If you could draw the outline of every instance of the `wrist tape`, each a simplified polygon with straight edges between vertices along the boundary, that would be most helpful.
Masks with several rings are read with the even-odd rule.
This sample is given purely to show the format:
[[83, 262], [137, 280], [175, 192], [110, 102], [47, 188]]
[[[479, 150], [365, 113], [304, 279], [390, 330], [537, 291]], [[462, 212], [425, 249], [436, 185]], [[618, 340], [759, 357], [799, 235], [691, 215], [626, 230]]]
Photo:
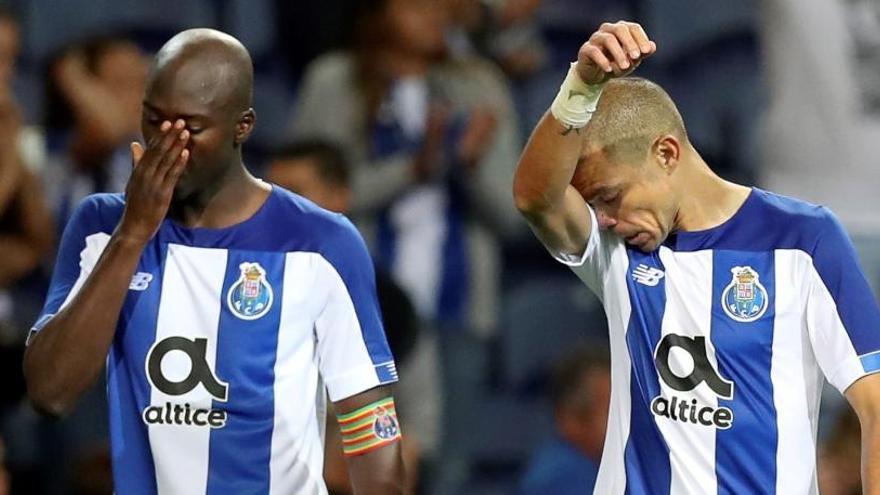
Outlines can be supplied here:
[[586, 126], [596, 109], [604, 84], [590, 85], [583, 82], [575, 69], [576, 62], [571, 64], [567, 75], [561, 86], [550, 108], [551, 113], [555, 119], [570, 129], [580, 129]]

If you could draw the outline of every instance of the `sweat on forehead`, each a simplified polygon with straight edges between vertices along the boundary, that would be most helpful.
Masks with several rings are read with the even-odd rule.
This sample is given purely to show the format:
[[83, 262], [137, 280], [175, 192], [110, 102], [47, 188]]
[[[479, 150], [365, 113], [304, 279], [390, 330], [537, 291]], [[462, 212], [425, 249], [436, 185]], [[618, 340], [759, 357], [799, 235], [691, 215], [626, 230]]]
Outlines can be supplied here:
[[213, 107], [230, 106], [237, 110], [244, 110], [252, 105], [253, 66], [246, 48], [236, 39], [224, 33], [209, 29], [194, 29], [181, 32], [166, 43], [157, 54], [151, 67], [147, 87], [147, 98], [158, 97], [176, 100], [184, 99], [193, 103]]

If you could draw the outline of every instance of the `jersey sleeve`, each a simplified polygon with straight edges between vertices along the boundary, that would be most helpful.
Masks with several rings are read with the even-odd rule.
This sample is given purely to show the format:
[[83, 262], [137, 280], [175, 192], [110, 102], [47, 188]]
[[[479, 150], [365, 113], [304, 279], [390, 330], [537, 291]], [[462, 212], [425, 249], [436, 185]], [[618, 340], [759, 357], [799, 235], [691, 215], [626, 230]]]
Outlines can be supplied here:
[[863, 376], [880, 371], [880, 309], [860, 266], [852, 243], [837, 219], [826, 209], [827, 221], [821, 229], [812, 254], [813, 268], [807, 305], [807, 326], [813, 351], [826, 378], [842, 393], [853, 383]]
[[330, 246], [322, 253], [326, 262], [324, 284], [326, 291], [326, 302], [315, 323], [320, 372], [325, 381], [331, 401], [339, 401], [380, 385], [398, 381], [396, 367], [386, 339], [376, 292], [376, 285], [373, 264], [363, 240], [352, 224], [345, 219], [340, 235], [335, 235]]
[[100, 199], [92, 195], [84, 199], [76, 208], [65, 227], [59, 247], [46, 299], [38, 318], [28, 334], [28, 342], [37, 333], [62, 309], [72, 300], [92, 271], [109, 239], [109, 235], [101, 230]]
[[615, 242], [619, 242], [611, 233], [600, 229], [596, 215], [592, 207], [588, 207], [590, 218], [590, 235], [583, 253], [573, 254], [550, 251], [551, 255], [559, 262], [568, 266], [588, 287], [600, 300], [604, 300], [603, 295], [604, 280], [610, 266], [612, 249]]

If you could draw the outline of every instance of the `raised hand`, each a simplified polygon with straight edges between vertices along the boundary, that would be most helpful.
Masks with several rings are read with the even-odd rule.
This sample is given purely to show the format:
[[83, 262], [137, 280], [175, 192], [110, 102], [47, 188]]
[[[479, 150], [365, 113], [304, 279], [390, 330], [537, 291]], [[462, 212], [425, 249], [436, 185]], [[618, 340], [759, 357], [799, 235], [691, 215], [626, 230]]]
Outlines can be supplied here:
[[153, 237], [167, 214], [175, 186], [185, 168], [191, 152], [185, 148], [190, 136], [189, 131], [185, 129], [185, 122], [179, 119], [175, 122], [164, 121], [160, 127], [160, 131], [147, 145], [146, 151], [138, 142], [132, 143], [131, 148], [134, 168], [126, 189], [126, 205], [118, 230], [122, 234], [136, 241], [145, 243]]
[[576, 68], [579, 76], [586, 83], [591, 85], [603, 83], [614, 77], [624, 77], [636, 69], [642, 60], [652, 55], [656, 50], [656, 43], [650, 40], [642, 27], [636, 23], [624, 21], [613, 23], [604, 23], [600, 27], [579, 50], [578, 61]]

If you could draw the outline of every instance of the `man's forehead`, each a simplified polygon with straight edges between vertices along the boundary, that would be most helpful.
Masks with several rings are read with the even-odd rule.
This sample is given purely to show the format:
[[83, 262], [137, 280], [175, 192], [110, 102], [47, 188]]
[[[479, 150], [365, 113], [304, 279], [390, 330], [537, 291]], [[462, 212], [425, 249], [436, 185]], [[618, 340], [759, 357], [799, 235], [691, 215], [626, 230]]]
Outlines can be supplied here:
[[224, 68], [217, 67], [211, 68], [199, 63], [172, 64], [155, 70], [151, 73], [146, 89], [145, 100], [156, 106], [163, 106], [172, 105], [176, 107], [185, 106], [194, 111], [209, 111], [226, 103], [230, 96], [229, 85], [224, 83]]
[[577, 173], [580, 186], [579, 188], [584, 196], [588, 197], [600, 194], [606, 190], [619, 186], [624, 180], [624, 167], [614, 165], [610, 163], [604, 153], [593, 153], [588, 155], [579, 163]]

